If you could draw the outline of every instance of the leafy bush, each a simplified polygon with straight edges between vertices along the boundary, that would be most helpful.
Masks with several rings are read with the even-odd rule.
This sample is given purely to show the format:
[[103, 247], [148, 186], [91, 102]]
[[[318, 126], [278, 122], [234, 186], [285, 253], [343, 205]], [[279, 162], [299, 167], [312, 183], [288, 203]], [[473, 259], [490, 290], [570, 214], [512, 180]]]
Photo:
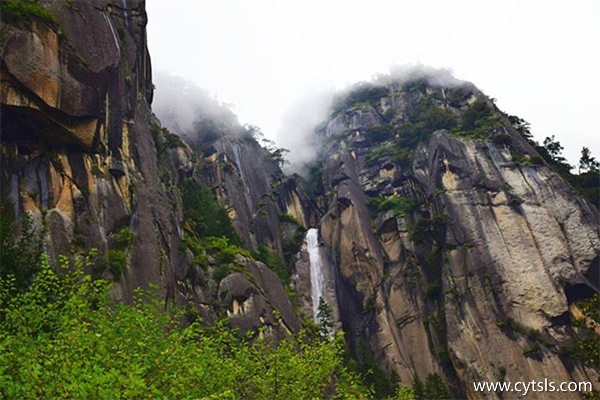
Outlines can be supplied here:
[[59, 23], [57, 18], [48, 10], [39, 4], [39, 1], [35, 0], [2, 0], [0, 3], [0, 13], [3, 19], [8, 21], [23, 22], [30, 24], [31, 18], [34, 18], [53, 25], [57, 27]]
[[129, 227], [127, 226], [122, 228], [115, 234], [114, 238], [117, 248], [121, 249], [125, 249], [130, 247], [133, 243], [135, 238], [135, 232]]
[[416, 243], [431, 243], [435, 241], [439, 242], [439, 236], [444, 234], [445, 227], [449, 219], [448, 215], [444, 213], [440, 213], [429, 219], [421, 219], [415, 224], [409, 227], [409, 234], [410, 240]]
[[188, 179], [181, 183], [181, 192], [187, 229], [200, 237], [226, 237], [232, 244], [241, 245], [241, 240], [235, 231], [227, 213], [218, 203], [213, 193], [208, 189], [202, 189], [193, 179]]
[[42, 236], [40, 232], [34, 228], [29, 214], [24, 213], [21, 222], [20, 232], [17, 232], [18, 227], [16, 223], [13, 203], [8, 199], [7, 195], [3, 195], [0, 200], [0, 279], [12, 274], [16, 280], [15, 288], [21, 291], [27, 288], [31, 282], [39, 266], [38, 261], [42, 251]]
[[387, 140], [391, 138], [392, 134], [392, 130], [390, 126], [386, 125], [382, 125], [380, 126], [370, 127], [363, 130], [362, 133], [367, 139], [375, 143], [379, 143]]
[[372, 398], [371, 391], [360, 383], [360, 377], [344, 366], [343, 338], [339, 336], [332, 340], [312, 339], [303, 333], [278, 342], [263, 338], [252, 344], [241, 338], [223, 321], [211, 327], [203, 327], [197, 322], [183, 328], [179, 323], [181, 311], [171, 308], [166, 311], [160, 297], [151, 292], [138, 291], [133, 304], [115, 304], [110, 297], [110, 284], [81, 274], [81, 268], [91, 260], [78, 258], [76, 272], [68, 272], [68, 261], [63, 260], [64, 273], [57, 274], [48, 266], [48, 258], [44, 257], [40, 272], [32, 283], [30, 291], [13, 296], [15, 282], [13, 276], [0, 279], [1, 312], [0, 327], [0, 398], [178, 398], [266, 399], [285, 398], [341, 398], [365, 399]]
[[571, 357], [581, 360], [597, 368], [600, 368], [600, 336], [593, 329], [594, 324], [600, 323], [600, 294], [597, 293], [589, 299], [578, 301], [576, 304], [582, 312], [583, 318], [574, 321], [574, 325], [579, 328], [578, 336], [570, 350]]
[[110, 249], [105, 252], [103, 259], [99, 261], [101, 265], [100, 268], [102, 272], [107, 269], [111, 272], [115, 279], [119, 279], [121, 275], [122, 276], [124, 268], [127, 262], [127, 254], [124, 250], [120, 249]]
[[375, 105], [379, 102], [381, 98], [386, 96], [390, 93], [387, 87], [371, 83], [362, 82], [355, 85], [350, 92], [335, 100], [333, 106], [334, 112], [342, 112], [358, 104], [363, 103]]
[[394, 210], [394, 215], [398, 217], [402, 217], [417, 210], [420, 204], [418, 200], [413, 197], [407, 196], [390, 196], [388, 197], [372, 197], [367, 200], [367, 205], [372, 211], [379, 212], [384, 212], [390, 210]]
[[445, 129], [451, 130], [457, 126], [458, 122], [457, 118], [448, 110], [442, 108], [437, 105], [428, 97], [423, 97], [409, 110], [407, 121], [399, 125], [397, 132], [397, 141], [401, 148], [406, 148], [411, 149], [415, 148], [420, 141], [427, 138], [436, 130]]
[[[478, 100], [461, 115], [461, 123], [457, 130], [462, 136], [470, 137], [476, 139], [487, 139], [491, 133], [497, 133], [503, 126], [499, 116], [494, 113], [490, 105], [486, 101]], [[496, 136], [496, 140], [505, 141], [507, 138], [497, 135]]]
[[372, 165], [379, 161], [385, 157], [391, 157], [393, 161], [402, 167], [406, 168], [410, 166], [410, 155], [411, 153], [409, 149], [402, 148], [397, 142], [390, 145], [386, 144], [379, 147], [372, 151], [365, 157], [365, 161], [367, 165]]
[[461, 129], [464, 131], [474, 131], [477, 127], [477, 123], [484, 119], [492, 116], [492, 110], [489, 105], [485, 101], [477, 100], [474, 104], [469, 107], [461, 116]]
[[276, 273], [280, 280], [284, 285], [289, 285], [291, 277], [291, 273], [287, 270], [286, 264], [283, 257], [277, 253], [276, 253], [264, 243], [260, 243], [258, 247], [258, 251], [251, 253], [253, 257], [257, 260], [262, 262], [269, 267], [272, 271]]
[[282, 251], [284, 259], [288, 264], [291, 263], [293, 258], [300, 250], [303, 242], [305, 231], [302, 227], [297, 227], [294, 233], [292, 238], [282, 239]]
[[441, 399], [448, 399], [452, 398], [443, 380], [439, 374], [435, 373], [430, 373], [427, 377], [425, 383], [420, 380], [418, 376], [414, 377], [413, 385], [414, 391], [414, 398], [418, 400], [422, 399], [426, 400]]

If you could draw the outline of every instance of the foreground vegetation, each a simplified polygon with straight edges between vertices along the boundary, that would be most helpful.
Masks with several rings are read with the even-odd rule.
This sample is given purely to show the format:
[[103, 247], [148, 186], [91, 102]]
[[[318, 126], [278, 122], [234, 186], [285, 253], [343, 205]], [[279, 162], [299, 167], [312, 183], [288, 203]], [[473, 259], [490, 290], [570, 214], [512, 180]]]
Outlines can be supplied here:
[[[175, 309], [164, 309], [164, 304], [150, 291], [138, 291], [134, 304], [115, 303], [109, 296], [110, 286], [105, 280], [96, 280], [80, 271], [96, 256], [92, 252], [91, 256], [78, 258], [73, 264], [64, 257], [58, 274], [50, 267], [47, 256], [43, 256], [40, 270], [27, 291], [16, 291], [14, 276], [6, 276], [0, 283], [0, 398], [154, 398], [235, 399], [318, 398], [367, 399], [373, 396], [372, 390], [364, 386], [359, 375], [345, 367], [344, 345], [341, 337], [325, 338], [304, 333], [276, 342], [268, 338], [251, 341], [238, 335], [225, 320], [213, 326], [203, 326], [201, 321], [183, 324], [183, 313]], [[411, 392], [403, 389], [401, 398], [411, 398]]]

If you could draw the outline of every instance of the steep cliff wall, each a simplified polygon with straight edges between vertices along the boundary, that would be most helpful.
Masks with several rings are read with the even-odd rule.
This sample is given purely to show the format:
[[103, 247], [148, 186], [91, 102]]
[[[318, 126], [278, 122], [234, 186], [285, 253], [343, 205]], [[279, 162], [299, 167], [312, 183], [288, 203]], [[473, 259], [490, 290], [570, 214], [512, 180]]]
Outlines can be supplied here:
[[572, 344], [577, 337], [572, 325], [573, 301], [598, 293], [599, 213], [594, 206], [573, 194], [573, 189], [551, 170], [503, 114], [472, 85], [455, 81], [443, 84], [431, 77], [397, 81], [360, 88], [337, 103], [337, 110], [320, 137], [329, 146], [322, 159], [323, 187], [329, 206], [319, 225], [322, 239], [332, 257], [338, 277], [337, 293], [341, 323], [357, 355], [365, 342], [387, 371], [395, 371], [405, 385], [434, 372], [445, 376], [454, 394], [476, 398], [471, 381], [516, 380], [596, 381], [599, 373], [590, 366], [572, 359], [561, 350]]
[[[80, 1], [65, 5], [60, 2], [49, 3], [47, 10], [56, 18], [56, 24], [26, 16], [19, 19], [3, 18], [4, 48], [0, 94], [2, 109], [2, 188], [14, 204], [17, 215], [27, 211], [46, 233], [47, 250], [54, 257], [75, 247], [83, 249], [96, 247], [109, 258], [117, 258], [126, 264], [121, 268], [108, 258], [98, 272], [115, 280], [117, 297], [129, 298], [132, 288], [158, 282], [167, 296], [173, 298], [179, 258], [178, 205], [169, 188], [161, 183], [155, 145], [149, 126], [152, 89], [150, 62], [146, 45], [146, 16], [143, 1], [128, 1], [122, 5]], [[135, 234], [125, 250], [119, 249], [115, 241], [120, 231], [129, 228]]]
[[[207, 321], [229, 315], [233, 325], [246, 330], [267, 326], [294, 332], [300, 329], [298, 319], [278, 277], [262, 263], [243, 256], [227, 261], [236, 266], [225, 275], [214, 278], [218, 267], [208, 248], [195, 255], [183, 241], [187, 231], [180, 188], [184, 180], [191, 179], [193, 188], [208, 187], [227, 208], [247, 248], [256, 250], [261, 242], [281, 253], [285, 227], [293, 233], [298, 225], [307, 225], [295, 183], [282, 175], [275, 162], [254, 162], [269, 155], [253, 139], [245, 143], [224, 138], [198, 155], [178, 137], [162, 128], [150, 109], [153, 93], [150, 61], [146, 44], [146, 15], [144, 1], [106, 2], [71, 2], [31, 3], [30, 8], [14, 5], [3, 7], [3, 50], [0, 101], [2, 108], [2, 195], [13, 204], [17, 221], [27, 212], [41, 233], [46, 250], [55, 260], [61, 255], [75, 255], [93, 248], [99, 249], [99, 257], [90, 273], [114, 281], [113, 296], [129, 301], [135, 288], [157, 283], [166, 300], [193, 306]], [[299, 222], [290, 226], [278, 221], [281, 213], [294, 215]], [[207, 266], [197, 265], [196, 255], [211, 259]], [[274, 318], [274, 310], [278, 311], [280, 322]]]

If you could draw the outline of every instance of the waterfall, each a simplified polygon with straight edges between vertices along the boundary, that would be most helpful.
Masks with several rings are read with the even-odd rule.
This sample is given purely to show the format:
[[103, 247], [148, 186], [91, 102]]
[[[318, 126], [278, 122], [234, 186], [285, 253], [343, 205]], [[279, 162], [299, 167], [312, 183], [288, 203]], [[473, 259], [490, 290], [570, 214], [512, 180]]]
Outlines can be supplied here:
[[232, 144], [234, 155], [236, 165], [240, 174], [240, 177], [245, 188], [247, 188], [247, 183], [243, 168], [242, 169], [241, 158], [240, 147], [236, 144]]
[[318, 230], [314, 228], [310, 228], [306, 234], [307, 248], [309, 254], [310, 266], [311, 291], [313, 307], [313, 316], [315, 321], [317, 321], [317, 315], [318, 311], [319, 299], [323, 297], [324, 289], [323, 264], [320, 253], [318, 235]]
[[103, 13], [104, 19], [105, 19], [109, 27], [113, 37], [117, 50], [120, 54], [120, 49], [119, 40], [118, 40], [116, 35], [112, 24], [109, 17], [108, 16], [104, 11]]

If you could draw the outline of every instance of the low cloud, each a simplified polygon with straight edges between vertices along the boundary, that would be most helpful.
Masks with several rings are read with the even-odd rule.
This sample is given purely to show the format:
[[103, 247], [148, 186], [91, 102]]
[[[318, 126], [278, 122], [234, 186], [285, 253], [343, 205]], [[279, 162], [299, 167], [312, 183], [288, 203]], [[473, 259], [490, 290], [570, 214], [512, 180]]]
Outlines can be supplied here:
[[280, 128], [277, 133], [276, 140], [277, 145], [290, 150], [286, 157], [290, 164], [286, 166], [286, 172], [297, 173], [301, 174], [304, 166], [316, 159], [321, 148], [315, 133], [317, 127], [327, 121], [329, 116], [332, 102], [335, 94], [333, 90], [321, 90], [305, 95], [295, 103], [283, 117]]
[[235, 131], [240, 128], [237, 116], [224, 104], [220, 103], [206, 91], [192, 82], [180, 77], [171, 75], [163, 71], [157, 71], [152, 74], [156, 90], [152, 107], [155, 114], [160, 120], [162, 125], [182, 137], [195, 138], [198, 123], [209, 120], [222, 127], [224, 131]]
[[418, 64], [419, 65], [404, 65], [391, 67], [388, 74], [376, 74], [368, 81], [358, 83], [337, 91], [332, 89], [318, 91], [305, 95], [292, 106], [284, 116], [276, 138], [277, 145], [290, 150], [287, 158], [290, 163], [286, 168], [286, 172], [303, 174], [305, 167], [318, 157], [323, 145], [315, 133], [317, 129], [328, 123], [332, 112], [332, 108], [345, 99], [351, 92], [369, 85], [378, 86], [397, 86], [407, 82], [423, 79], [431, 86], [440, 86], [453, 88], [472, 84], [454, 77], [452, 71], [448, 69], [438, 69]]

